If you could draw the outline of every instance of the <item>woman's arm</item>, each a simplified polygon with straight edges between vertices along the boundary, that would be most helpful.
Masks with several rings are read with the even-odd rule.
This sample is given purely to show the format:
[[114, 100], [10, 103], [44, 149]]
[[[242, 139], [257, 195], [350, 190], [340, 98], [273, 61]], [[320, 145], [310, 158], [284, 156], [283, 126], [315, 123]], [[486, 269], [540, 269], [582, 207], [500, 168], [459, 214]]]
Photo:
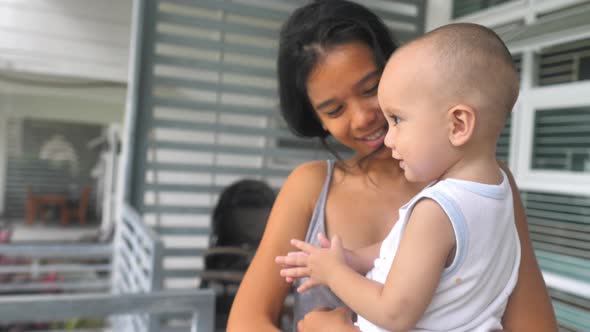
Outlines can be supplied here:
[[512, 331], [527, 331], [550, 332], [557, 331], [557, 324], [550, 298], [534, 253], [528, 230], [525, 211], [519, 192], [513, 177], [509, 169], [499, 161], [501, 168], [505, 171], [509, 178], [513, 193], [516, 225], [520, 240], [521, 246], [521, 262], [519, 270], [518, 282], [509, 300], [503, 319], [503, 324], [504, 328]]
[[284, 300], [288, 293], [290, 287], [279, 274], [280, 267], [274, 261], [276, 256], [285, 254], [294, 248], [289, 243], [291, 238], [304, 239], [316, 200], [319, 196], [326, 174], [326, 167], [325, 162], [312, 162], [300, 166], [291, 173], [284, 184], [275, 202], [259, 247], [240, 285], [231, 309], [228, 322], [227, 331], [233, 332], [240, 331], [279, 331], [278, 322]]

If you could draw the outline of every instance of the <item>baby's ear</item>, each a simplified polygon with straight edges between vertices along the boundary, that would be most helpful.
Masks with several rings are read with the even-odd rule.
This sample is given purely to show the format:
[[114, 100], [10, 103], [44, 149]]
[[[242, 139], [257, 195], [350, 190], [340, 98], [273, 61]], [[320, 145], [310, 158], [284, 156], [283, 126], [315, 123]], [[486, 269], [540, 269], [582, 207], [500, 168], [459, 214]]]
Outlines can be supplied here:
[[447, 112], [448, 121], [450, 128], [449, 135], [449, 139], [452, 145], [457, 147], [462, 146], [470, 140], [474, 133], [475, 128], [476, 114], [474, 108], [461, 104], [453, 107]]

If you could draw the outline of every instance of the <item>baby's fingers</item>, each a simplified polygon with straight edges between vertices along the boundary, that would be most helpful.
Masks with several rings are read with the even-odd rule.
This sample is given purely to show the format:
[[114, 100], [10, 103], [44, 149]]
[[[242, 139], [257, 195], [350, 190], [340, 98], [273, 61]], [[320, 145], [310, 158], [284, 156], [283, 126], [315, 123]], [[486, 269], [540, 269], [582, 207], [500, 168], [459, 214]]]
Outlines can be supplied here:
[[309, 269], [306, 267], [294, 267], [290, 268], [280, 269], [280, 276], [285, 278], [289, 280], [289, 279], [293, 280], [301, 278], [308, 277], [309, 275]]
[[313, 245], [303, 241], [295, 239], [292, 239], [291, 242], [292, 245], [304, 252], [309, 254], [313, 252], [317, 247]]
[[278, 256], [275, 258], [275, 262], [284, 266], [284, 267], [307, 266], [307, 260], [308, 256], [306, 253], [302, 252], [291, 252], [284, 256]]
[[330, 248], [331, 246], [331, 242], [323, 233], [319, 232], [317, 236], [318, 242], [319, 240], [320, 247], [325, 248]]

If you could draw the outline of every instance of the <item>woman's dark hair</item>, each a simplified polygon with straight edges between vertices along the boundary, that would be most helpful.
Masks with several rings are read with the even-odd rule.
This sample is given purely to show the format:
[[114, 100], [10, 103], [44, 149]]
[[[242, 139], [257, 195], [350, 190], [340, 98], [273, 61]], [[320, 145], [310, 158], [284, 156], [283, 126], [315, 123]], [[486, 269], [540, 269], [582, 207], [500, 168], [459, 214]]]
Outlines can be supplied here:
[[283, 26], [281, 31], [278, 58], [278, 85], [281, 113], [290, 129], [298, 136], [307, 137], [319, 137], [325, 147], [328, 134], [323, 128], [315, 113], [307, 93], [307, 83], [309, 75], [326, 50], [345, 43], [358, 41], [364, 43], [373, 51], [376, 64], [381, 71], [386, 62], [397, 46], [389, 30], [380, 18], [364, 6], [346, 0], [316, 0], [295, 10]]

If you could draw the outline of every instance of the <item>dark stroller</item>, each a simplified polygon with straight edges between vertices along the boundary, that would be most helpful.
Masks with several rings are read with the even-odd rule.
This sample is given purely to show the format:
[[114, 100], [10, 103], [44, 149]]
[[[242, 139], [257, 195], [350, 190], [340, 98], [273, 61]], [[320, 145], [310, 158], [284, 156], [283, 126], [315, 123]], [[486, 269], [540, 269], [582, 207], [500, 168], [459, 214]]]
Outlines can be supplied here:
[[213, 212], [212, 221], [212, 231], [210, 247], [205, 256], [205, 270], [202, 276], [201, 288], [213, 288], [216, 292], [216, 328], [225, 330], [228, 315], [236, 292], [243, 275], [249, 264], [257, 248], [262, 236], [270, 210], [274, 202], [275, 192], [264, 181], [244, 179], [236, 182], [224, 189]]

